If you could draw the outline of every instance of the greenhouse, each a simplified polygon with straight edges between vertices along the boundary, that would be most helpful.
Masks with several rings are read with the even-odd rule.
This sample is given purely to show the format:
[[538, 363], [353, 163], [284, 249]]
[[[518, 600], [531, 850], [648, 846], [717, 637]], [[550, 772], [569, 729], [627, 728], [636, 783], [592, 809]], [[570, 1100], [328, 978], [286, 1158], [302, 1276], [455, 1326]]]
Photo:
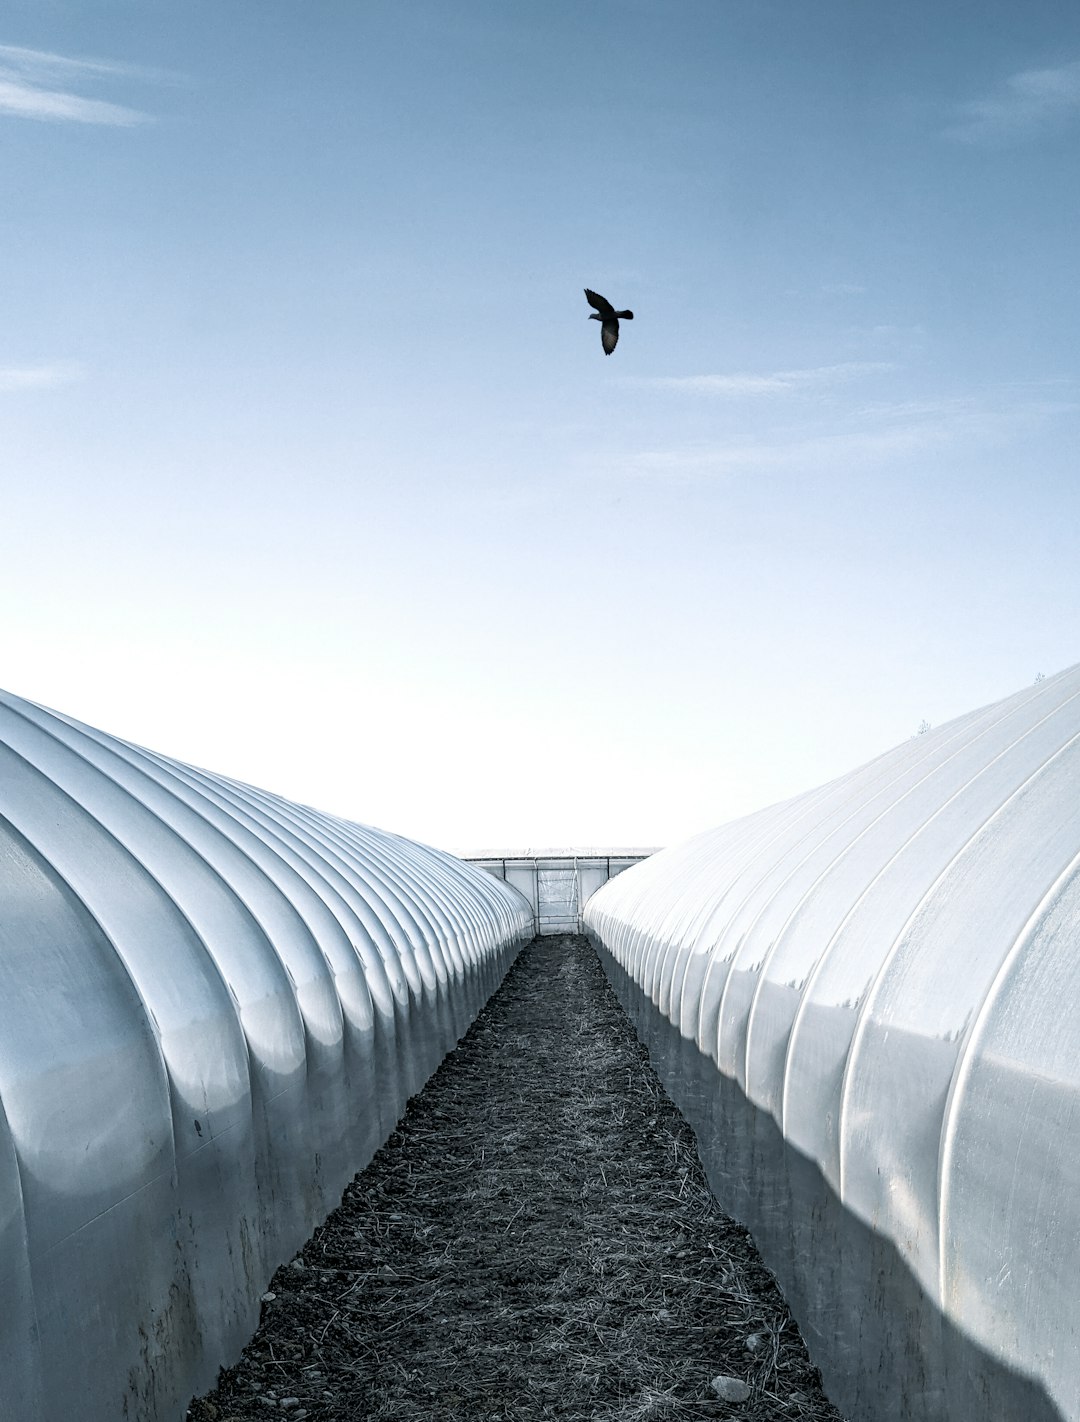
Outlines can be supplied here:
[[[659, 852], [493, 853], [474, 863], [175, 761], [8, 694], [0, 705], [0, 1417], [164, 1422], [240, 1415], [351, 1416], [332, 1382], [348, 1346], [357, 1349], [351, 1386], [376, 1387], [389, 1334], [420, 1354], [445, 1333], [434, 1367], [466, 1368], [483, 1317], [513, 1325], [495, 1368], [566, 1341], [555, 1304], [532, 1297], [528, 1260], [566, 1291], [575, 1259], [584, 1269], [564, 1307], [587, 1311], [595, 1271], [594, 1333], [653, 1342], [693, 1291], [684, 1347], [749, 1305], [754, 1265], [726, 1253], [741, 1221], [780, 1285], [745, 1350], [701, 1384], [701, 1416], [816, 1417], [883, 1418], [1080, 1419], [1080, 1376], [1072, 1341], [1080, 1231], [1080, 1086], [1075, 1003], [1080, 992], [1080, 667], [909, 740], [832, 783]], [[659, 1240], [661, 1296], [611, 1292], [635, 1212]], [[441, 1274], [425, 1243], [449, 1193], [469, 1206], [471, 1263]], [[623, 1357], [587, 1393], [613, 1417], [660, 1398]], [[491, 1384], [410, 1379], [447, 1416], [468, 1415], [467, 1387]], [[667, 1092], [690, 1126], [669, 1125], [674, 1160], [645, 1173]], [[533, 1363], [531, 1402], [506, 1400], [506, 1418], [559, 1412]], [[277, 1350], [264, 1339], [293, 1287], [291, 1335]], [[579, 913], [603, 974], [570, 954]], [[788, 1308], [810, 1353], [761, 1352], [760, 1337], [798, 1339]], [[606, 977], [637, 1036], [605, 1005]], [[343, 1255], [367, 1229], [366, 1264]], [[514, 1247], [516, 1263], [492, 1274], [498, 1249]], [[422, 1211], [411, 1198], [428, 1177], [434, 1194]], [[668, 1400], [696, 1384], [675, 1370]], [[412, 1344], [404, 1319], [431, 1314]], [[464, 1324], [446, 1301], [466, 1289]], [[652, 1063], [639, 1081], [635, 1040]]]

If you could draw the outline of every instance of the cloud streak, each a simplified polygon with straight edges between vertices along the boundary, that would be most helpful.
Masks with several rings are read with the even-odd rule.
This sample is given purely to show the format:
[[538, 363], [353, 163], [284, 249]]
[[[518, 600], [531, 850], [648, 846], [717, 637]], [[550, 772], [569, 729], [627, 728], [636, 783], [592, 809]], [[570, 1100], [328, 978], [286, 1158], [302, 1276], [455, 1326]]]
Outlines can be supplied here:
[[1020, 141], [1061, 125], [1080, 115], [1080, 59], [1057, 67], [1021, 71], [1009, 77], [1000, 92], [990, 97], [965, 103], [959, 107], [957, 121], [946, 130], [946, 136], [963, 143], [973, 144]]
[[130, 127], [147, 121], [149, 116], [137, 110], [105, 101], [87, 99], [71, 93], [42, 89], [18, 80], [8, 79], [0, 70], [0, 113], [43, 121], [70, 121], [87, 124]]
[[729, 398], [764, 396], [827, 388], [848, 381], [897, 369], [892, 362], [848, 362], [834, 365], [760, 373], [707, 374], [681, 377], [657, 377], [640, 382], [653, 388]]
[[46, 122], [68, 122], [119, 127], [131, 127], [151, 120], [148, 114], [125, 105], [87, 96], [75, 90], [101, 80], [132, 79], [147, 81], [160, 81], [168, 77], [157, 71], [112, 62], [76, 58], [14, 46], [0, 45], [0, 114]]
[[0, 367], [0, 392], [7, 392], [48, 389], [73, 383], [82, 377], [82, 370], [78, 365], [68, 362], [18, 367]]
[[873, 404], [853, 413], [843, 429], [823, 431], [819, 429], [792, 430], [785, 438], [770, 441], [709, 444], [639, 451], [622, 469], [638, 476], [696, 480], [735, 474], [801, 472], [811, 474], [856, 465], [871, 468], [896, 459], [908, 459], [938, 450], [1006, 442], [1060, 415], [1076, 413], [1076, 401], [1033, 400], [994, 404], [972, 399]]

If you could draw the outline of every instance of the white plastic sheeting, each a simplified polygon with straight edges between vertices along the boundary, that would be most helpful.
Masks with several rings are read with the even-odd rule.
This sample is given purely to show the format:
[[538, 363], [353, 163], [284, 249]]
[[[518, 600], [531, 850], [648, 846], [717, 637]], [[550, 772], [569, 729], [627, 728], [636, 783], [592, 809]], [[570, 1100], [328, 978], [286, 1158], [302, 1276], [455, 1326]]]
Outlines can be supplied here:
[[603, 887], [584, 909], [587, 928], [695, 1125], [714, 1183], [754, 1229], [804, 1323], [832, 1394], [855, 1418], [1080, 1418], [1080, 1063], [1080, 667], [1072, 669], [907, 742], [837, 781], [659, 853]]
[[342, 1189], [385, 1139], [406, 1105], [491, 994], [534, 925], [530, 908], [514, 890], [445, 854], [156, 755], [12, 696], [0, 694], [0, 1418], [31, 1422], [179, 1419], [192, 1392], [204, 1390], [254, 1331], [265, 1281], [339, 1201]]

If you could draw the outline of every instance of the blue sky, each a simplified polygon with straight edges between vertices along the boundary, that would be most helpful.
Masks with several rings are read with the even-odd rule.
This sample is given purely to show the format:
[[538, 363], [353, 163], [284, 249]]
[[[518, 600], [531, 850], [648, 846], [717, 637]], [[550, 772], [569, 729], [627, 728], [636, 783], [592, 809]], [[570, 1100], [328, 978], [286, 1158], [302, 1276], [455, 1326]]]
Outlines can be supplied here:
[[[1068, 665], [1080, 657], [1080, 262], [1080, 9], [1072, 1], [885, 5], [790, 0], [394, 3], [8, 0], [0, 22], [0, 685], [129, 738], [308, 802], [448, 847], [665, 843], [821, 782], [914, 733]], [[587, 284], [637, 313], [607, 359], [581, 290]]]

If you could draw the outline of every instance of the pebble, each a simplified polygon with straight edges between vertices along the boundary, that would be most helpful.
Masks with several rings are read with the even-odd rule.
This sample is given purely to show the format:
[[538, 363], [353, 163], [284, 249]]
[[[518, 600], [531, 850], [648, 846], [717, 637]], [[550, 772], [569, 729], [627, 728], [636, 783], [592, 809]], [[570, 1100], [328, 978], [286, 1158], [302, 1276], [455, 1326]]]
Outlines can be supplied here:
[[711, 1381], [710, 1385], [713, 1391], [724, 1400], [733, 1403], [740, 1403], [748, 1400], [751, 1395], [751, 1388], [741, 1379], [728, 1375], [717, 1375]]
[[267, 1406], [276, 1408], [277, 1404], [275, 1399], [269, 1397], [263, 1394], [259, 1394], [257, 1400]]
[[261, 1296], [261, 1300], [263, 1303], [267, 1303], [275, 1301], [277, 1297], [277, 1294], [273, 1292], [266, 1292]]
[[752, 1352], [757, 1352], [764, 1346], [765, 1340], [762, 1334], [756, 1333], [752, 1333], [746, 1337], [744, 1341], [745, 1347]]
[[279, 1406], [284, 1410], [290, 1410], [299, 1407], [300, 1399], [295, 1396], [291, 1396], [280, 1399]]

